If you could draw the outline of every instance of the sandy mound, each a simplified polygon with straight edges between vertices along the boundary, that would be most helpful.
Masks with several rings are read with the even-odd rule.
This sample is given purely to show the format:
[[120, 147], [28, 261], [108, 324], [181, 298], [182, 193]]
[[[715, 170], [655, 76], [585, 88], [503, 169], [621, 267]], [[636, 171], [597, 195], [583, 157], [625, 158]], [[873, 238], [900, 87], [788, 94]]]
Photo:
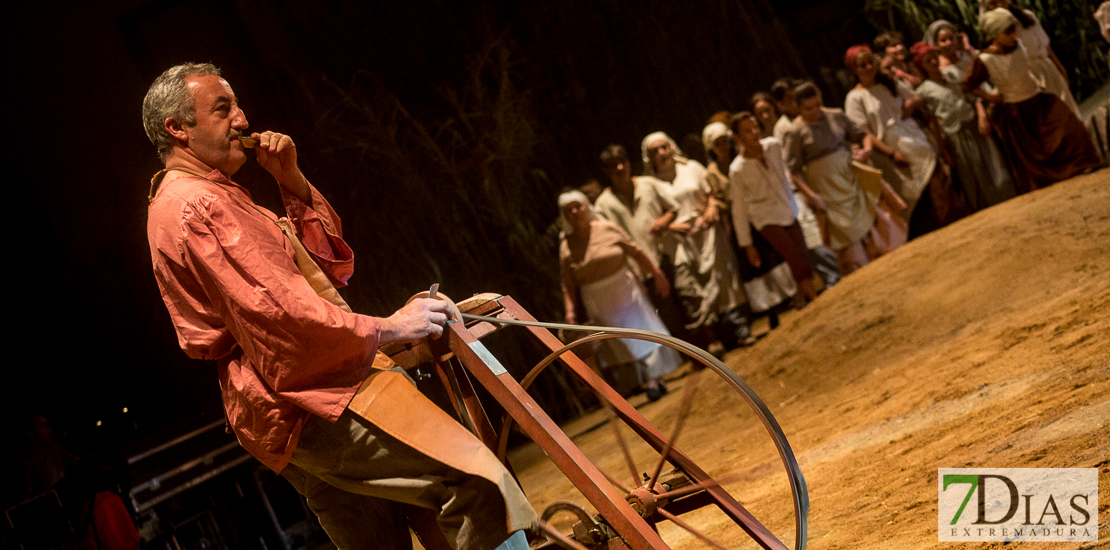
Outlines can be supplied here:
[[[753, 347], [732, 353], [725, 360], [758, 392], [777, 417], [789, 439], [808, 482], [811, 500], [809, 548], [941, 548], [936, 537], [936, 469], [955, 467], [1099, 467], [1100, 540], [1109, 540], [1110, 440], [1110, 171], [1102, 171], [1014, 199], [915, 241], [844, 280]], [[713, 474], [727, 473], [739, 481], [730, 486], [749, 508], [788, 544], [793, 545], [793, 514], [782, 468], [765, 433], [737, 397], [718, 385], [702, 383], [691, 424], [680, 445]], [[538, 511], [554, 500], [581, 500], [535, 448], [514, 452], [514, 464]], [[597, 428], [596, 416], [566, 428], [589, 455], [619, 479], [631, 478], [607, 427]], [[754, 546], [722, 520], [707, 513], [689, 519], [734, 548]], [[667, 432], [680, 390], [641, 410]], [[660, 530], [674, 547], [705, 547], [666, 524]], [[649, 452], [637, 452], [637, 467], [648, 470]], [[1041, 544], [1037, 548], [1077, 547], [1076, 543]], [[671, 385], [678, 391], [688, 378]]]

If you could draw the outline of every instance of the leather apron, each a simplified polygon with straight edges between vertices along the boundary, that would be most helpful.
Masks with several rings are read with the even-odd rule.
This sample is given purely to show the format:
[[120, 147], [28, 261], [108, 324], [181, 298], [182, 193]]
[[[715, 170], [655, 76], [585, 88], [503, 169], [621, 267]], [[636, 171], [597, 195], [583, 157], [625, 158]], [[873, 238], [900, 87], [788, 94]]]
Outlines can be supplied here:
[[[483, 478], [496, 485], [505, 499], [508, 532], [529, 528], [536, 522], [536, 514], [516, 482], [490, 449], [460, 424], [421, 393], [388, 356], [378, 351], [375, 356], [371, 373], [357, 391], [347, 408], [399, 440], [429, 457], [460, 471]], [[276, 223], [293, 244], [296, 264], [303, 275], [320, 297], [349, 312], [350, 308], [303, 246], [288, 219], [282, 217]]]

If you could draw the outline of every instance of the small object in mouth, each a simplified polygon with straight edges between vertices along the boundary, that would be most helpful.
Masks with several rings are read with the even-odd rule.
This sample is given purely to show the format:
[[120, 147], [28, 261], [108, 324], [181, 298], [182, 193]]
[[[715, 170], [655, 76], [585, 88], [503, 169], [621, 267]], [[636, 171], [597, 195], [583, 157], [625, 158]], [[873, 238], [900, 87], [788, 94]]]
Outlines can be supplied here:
[[244, 148], [254, 148], [260, 141], [249, 136], [239, 136], [238, 139]]

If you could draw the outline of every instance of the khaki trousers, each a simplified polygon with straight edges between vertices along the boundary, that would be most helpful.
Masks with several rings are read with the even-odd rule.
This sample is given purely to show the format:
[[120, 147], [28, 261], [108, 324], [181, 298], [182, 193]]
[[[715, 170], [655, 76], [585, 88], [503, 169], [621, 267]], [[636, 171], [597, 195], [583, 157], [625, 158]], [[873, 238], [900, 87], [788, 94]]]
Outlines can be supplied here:
[[411, 542], [404, 510], [406, 504], [437, 510], [439, 526], [451, 544], [461, 550], [492, 550], [508, 538], [505, 505], [498, 487], [486, 480], [449, 467], [415, 450], [348, 410], [334, 424], [313, 415], [306, 423], [291, 462], [281, 473], [307, 501], [328, 535], [340, 550], [371, 549], [411, 549]]

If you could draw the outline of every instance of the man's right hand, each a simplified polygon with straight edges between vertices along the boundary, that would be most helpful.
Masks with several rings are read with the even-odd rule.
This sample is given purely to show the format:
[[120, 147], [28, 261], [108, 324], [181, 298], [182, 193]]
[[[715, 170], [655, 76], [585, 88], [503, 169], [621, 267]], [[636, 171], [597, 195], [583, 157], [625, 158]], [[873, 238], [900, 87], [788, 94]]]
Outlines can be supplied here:
[[381, 333], [379, 340], [379, 345], [396, 341], [411, 341], [430, 336], [438, 336], [442, 334], [444, 325], [447, 320], [448, 305], [445, 301], [425, 298], [421, 298], [412, 301], [387, 318], [380, 319]]

